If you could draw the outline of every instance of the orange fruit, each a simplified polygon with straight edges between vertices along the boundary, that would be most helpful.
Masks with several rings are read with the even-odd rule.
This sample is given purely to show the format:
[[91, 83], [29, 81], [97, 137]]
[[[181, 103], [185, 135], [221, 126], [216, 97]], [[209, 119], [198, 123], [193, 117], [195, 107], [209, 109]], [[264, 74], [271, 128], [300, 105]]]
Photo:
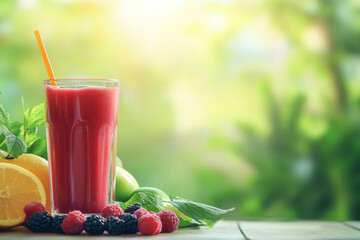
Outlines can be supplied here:
[[44, 159], [38, 156], [31, 154], [24, 154], [15, 159], [5, 159], [0, 157], [0, 164], [1, 162], [13, 164], [22, 167], [34, 174], [35, 176], [39, 178], [43, 185], [46, 193], [46, 205], [44, 205], [46, 210], [50, 213], [51, 213], [51, 207], [50, 190], [50, 186], [49, 171], [48, 162]]
[[0, 229], [6, 229], [11, 227], [16, 226], [24, 222], [25, 218], [25, 214], [23, 210], [24, 206], [31, 202], [36, 201], [40, 201], [44, 206], [46, 203], [46, 197], [44, 188], [40, 180], [33, 174], [29, 171], [21, 167], [12, 164], [6, 163], [0, 163]]

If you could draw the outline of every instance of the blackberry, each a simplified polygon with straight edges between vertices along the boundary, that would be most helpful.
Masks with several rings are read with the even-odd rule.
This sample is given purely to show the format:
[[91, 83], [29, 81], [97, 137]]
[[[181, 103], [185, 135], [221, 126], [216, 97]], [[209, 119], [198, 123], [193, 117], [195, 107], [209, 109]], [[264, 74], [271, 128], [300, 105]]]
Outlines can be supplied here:
[[119, 217], [113, 217], [111, 216], [107, 218], [106, 224], [106, 228], [107, 232], [111, 235], [120, 235], [125, 233], [126, 229], [126, 225], [124, 220], [122, 219], [117, 218]]
[[68, 216], [66, 215], [55, 215], [55, 216], [52, 223], [52, 228], [55, 233], [63, 234], [64, 232], [61, 227], [61, 225], [63, 222], [63, 220]]
[[87, 217], [85, 222], [84, 225], [84, 230], [91, 235], [99, 235], [104, 233], [105, 227], [106, 219], [100, 216], [96, 215], [92, 215]]
[[44, 232], [51, 232], [52, 230], [52, 224], [53, 218], [49, 213], [44, 211], [45, 212], [37, 212], [30, 217], [27, 221], [26, 223], [26, 227], [33, 232], [39, 232], [37, 233]]
[[133, 214], [128, 213], [124, 213], [119, 216], [119, 219], [124, 221], [126, 226], [124, 234], [134, 234], [138, 232], [138, 221], [137, 217]]
[[140, 203], [135, 203], [133, 204], [128, 206], [124, 211], [126, 213], [134, 214], [135, 211], [143, 207], [142, 206]]

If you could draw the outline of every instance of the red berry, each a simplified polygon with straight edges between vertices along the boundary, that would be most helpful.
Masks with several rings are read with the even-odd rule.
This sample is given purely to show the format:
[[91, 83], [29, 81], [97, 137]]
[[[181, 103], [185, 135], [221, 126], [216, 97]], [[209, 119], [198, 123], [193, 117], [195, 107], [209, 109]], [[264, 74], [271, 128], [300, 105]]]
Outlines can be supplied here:
[[38, 202], [37, 200], [26, 205], [23, 210], [24, 210], [25, 214], [26, 214], [25, 221], [26, 222], [31, 216], [37, 212], [41, 212], [46, 211], [45, 208], [42, 203]]
[[151, 211], [147, 212], [150, 214], [157, 214], [155, 212]]
[[61, 225], [62, 230], [67, 234], [79, 234], [83, 231], [83, 227], [84, 223], [86, 220], [85, 216], [79, 211], [73, 211], [68, 214], [68, 215], [63, 221], [63, 222]]
[[161, 232], [162, 224], [160, 218], [160, 217], [155, 214], [149, 214], [142, 216], [138, 221], [138, 228], [142, 235], [155, 235], [160, 233]]
[[101, 213], [102, 217], [107, 218], [111, 216], [116, 217], [117, 217], [124, 213], [124, 212], [119, 205], [115, 204], [110, 204], [102, 209]]
[[144, 215], [148, 214], [147, 210], [143, 208], [141, 208], [137, 210], [134, 212], [134, 216], [135, 214], [137, 218], [140, 219], [140, 217], [142, 217]]
[[161, 232], [165, 233], [169, 233], [173, 232], [177, 230], [179, 224], [179, 220], [176, 214], [174, 213], [170, 210], [163, 210], [160, 212], [156, 214], [160, 217], [162, 224], [162, 230]]
[[163, 224], [159, 225], [154, 235], [156, 235], [160, 233], [162, 229], [162, 225]]

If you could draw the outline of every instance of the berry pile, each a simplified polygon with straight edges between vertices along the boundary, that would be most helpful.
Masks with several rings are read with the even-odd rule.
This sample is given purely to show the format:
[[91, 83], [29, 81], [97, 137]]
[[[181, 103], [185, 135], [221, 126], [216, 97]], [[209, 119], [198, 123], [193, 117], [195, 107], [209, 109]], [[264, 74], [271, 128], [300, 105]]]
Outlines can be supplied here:
[[179, 220], [175, 213], [170, 210], [163, 210], [159, 213], [149, 212], [139, 203], [137, 203], [130, 205], [123, 211], [119, 205], [113, 204], [107, 206], [101, 211], [101, 216], [93, 215], [86, 217], [79, 211], [73, 211], [65, 215], [56, 215], [53, 217], [47, 212], [42, 204], [38, 202], [33, 202], [25, 206], [24, 211], [26, 215], [26, 221], [25, 226], [33, 232], [53, 232], [61, 234], [80, 234], [83, 230], [90, 235], [100, 235], [106, 232], [111, 235], [134, 234], [139, 232], [143, 235], [156, 235], [160, 233], [168, 233], [173, 232], [178, 228]]

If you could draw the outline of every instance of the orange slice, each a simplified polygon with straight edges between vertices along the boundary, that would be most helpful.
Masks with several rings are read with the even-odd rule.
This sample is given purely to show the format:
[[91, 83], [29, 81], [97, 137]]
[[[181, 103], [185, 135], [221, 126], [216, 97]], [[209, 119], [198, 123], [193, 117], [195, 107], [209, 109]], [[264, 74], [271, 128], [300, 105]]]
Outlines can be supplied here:
[[0, 229], [6, 229], [11, 227], [16, 226], [24, 222], [25, 214], [23, 210], [24, 206], [31, 202], [35, 201], [39, 201], [44, 205], [46, 205], [46, 196], [44, 188], [40, 180], [33, 174], [29, 171], [21, 167], [12, 164], [6, 163], [0, 163]]
[[47, 199], [46, 198], [46, 203], [45, 208], [50, 214], [51, 210], [50, 188], [49, 171], [48, 162], [44, 159], [38, 156], [31, 154], [23, 154], [16, 159], [5, 159], [1, 157], [0, 158], [0, 164], [1, 162], [13, 164], [21, 167], [24, 168], [32, 173], [37, 177], [39, 178], [43, 185], [45, 190]]

